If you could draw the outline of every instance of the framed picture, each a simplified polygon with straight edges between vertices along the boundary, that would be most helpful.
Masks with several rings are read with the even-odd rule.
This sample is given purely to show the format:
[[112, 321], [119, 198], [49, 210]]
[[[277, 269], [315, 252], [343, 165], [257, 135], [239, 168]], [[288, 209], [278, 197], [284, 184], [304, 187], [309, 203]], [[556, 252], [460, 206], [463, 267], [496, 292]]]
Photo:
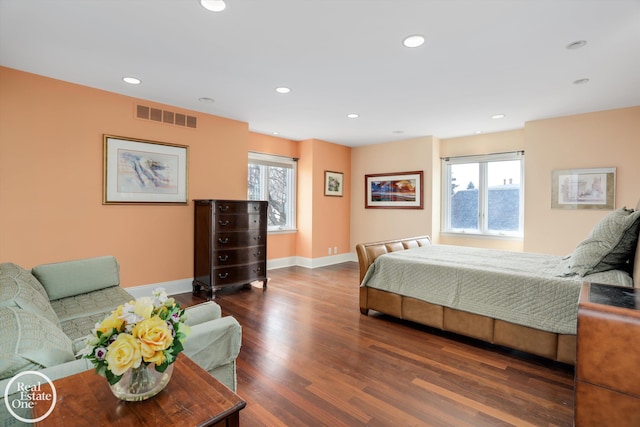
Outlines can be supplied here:
[[187, 204], [187, 172], [188, 146], [134, 139], [108, 135], [104, 135], [103, 149], [104, 153], [103, 204], [142, 203], [158, 203]]
[[615, 206], [615, 194], [616, 172], [616, 168], [599, 168], [593, 169], [555, 170], [552, 173], [552, 194], [551, 207], [559, 209], [605, 209], [613, 210]]
[[325, 171], [325, 175], [324, 196], [334, 196], [343, 197], [343, 173], [330, 171]]
[[423, 209], [423, 171], [409, 172], [365, 175], [365, 208], [419, 209]]

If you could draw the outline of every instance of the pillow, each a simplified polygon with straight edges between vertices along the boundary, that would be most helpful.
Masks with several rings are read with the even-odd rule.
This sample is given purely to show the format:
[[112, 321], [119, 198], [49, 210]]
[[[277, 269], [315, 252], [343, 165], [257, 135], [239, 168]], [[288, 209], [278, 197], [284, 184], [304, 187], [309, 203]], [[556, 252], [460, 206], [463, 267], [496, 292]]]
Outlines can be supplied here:
[[637, 243], [638, 233], [640, 226], [640, 211], [636, 211], [620, 208], [609, 214], [596, 225], [589, 236], [577, 246], [570, 259], [569, 266], [570, 271], [581, 276], [599, 272], [617, 269], [624, 269]]
[[27, 370], [35, 370], [57, 365], [74, 360], [71, 340], [57, 327], [45, 318], [39, 315], [27, 312], [21, 309], [13, 307], [0, 307], [0, 346], [0, 379], [9, 378], [20, 372]]
[[98, 257], [40, 265], [33, 268], [32, 273], [38, 279], [45, 289], [51, 301], [67, 297], [86, 293], [110, 287], [119, 285], [119, 266], [115, 258], [111, 256]]
[[0, 265], [0, 307], [13, 307], [20, 308], [30, 313], [41, 315], [60, 328], [60, 322], [50, 303], [46, 292], [42, 286], [29, 272], [14, 264], [8, 263]]
[[28, 270], [24, 269], [18, 265], [13, 263], [0, 263], [0, 280], [5, 279], [10, 279], [19, 280], [29, 285], [39, 292], [44, 297], [48, 299], [46, 291], [42, 285]]

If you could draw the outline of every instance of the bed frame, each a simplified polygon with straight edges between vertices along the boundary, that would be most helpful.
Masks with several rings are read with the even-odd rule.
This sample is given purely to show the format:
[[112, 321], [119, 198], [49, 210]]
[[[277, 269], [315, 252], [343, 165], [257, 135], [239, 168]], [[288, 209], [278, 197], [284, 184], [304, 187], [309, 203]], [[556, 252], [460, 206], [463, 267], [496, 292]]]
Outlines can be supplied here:
[[[360, 287], [360, 312], [366, 316], [370, 309], [402, 319], [481, 340], [493, 344], [507, 347], [575, 366], [576, 354], [576, 335], [552, 333], [488, 317], [429, 303], [410, 297], [366, 287]], [[360, 244], [356, 246], [359, 264], [361, 283], [369, 267], [377, 257], [383, 254], [432, 244], [428, 236], [417, 237]], [[634, 285], [640, 288], [640, 241], [635, 258]]]

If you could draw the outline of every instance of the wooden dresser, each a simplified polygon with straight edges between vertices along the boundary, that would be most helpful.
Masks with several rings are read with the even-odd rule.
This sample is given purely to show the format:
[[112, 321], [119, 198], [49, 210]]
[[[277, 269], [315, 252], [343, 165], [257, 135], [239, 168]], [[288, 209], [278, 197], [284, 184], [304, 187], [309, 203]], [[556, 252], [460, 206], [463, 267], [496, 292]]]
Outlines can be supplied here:
[[194, 200], [195, 209], [194, 228], [194, 273], [193, 290], [194, 296], [204, 289], [209, 299], [214, 298], [215, 291], [225, 286], [236, 285], [245, 285], [255, 281], [262, 281], [264, 290], [267, 284], [266, 267], [267, 231], [267, 201], [215, 200]]
[[576, 379], [575, 424], [578, 427], [596, 426], [600, 427], [609, 426], [621, 427], [628, 426], [640, 426], [640, 289], [611, 286], [585, 282], [581, 291], [578, 315]]

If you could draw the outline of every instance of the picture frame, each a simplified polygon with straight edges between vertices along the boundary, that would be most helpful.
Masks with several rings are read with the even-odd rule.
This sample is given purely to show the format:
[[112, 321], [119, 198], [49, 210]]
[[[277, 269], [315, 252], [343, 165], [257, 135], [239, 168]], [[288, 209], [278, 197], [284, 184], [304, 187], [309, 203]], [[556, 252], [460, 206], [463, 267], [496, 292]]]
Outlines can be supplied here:
[[374, 208], [383, 209], [423, 209], [423, 171], [412, 171], [410, 172], [382, 173], [365, 175], [365, 208], [370, 209]]
[[188, 204], [187, 193], [188, 167], [188, 146], [154, 141], [109, 135], [103, 135], [103, 204]]
[[557, 170], [552, 170], [551, 208], [558, 209], [590, 209], [613, 210], [615, 206], [616, 168], [594, 168], [590, 169], [579, 169]]
[[340, 172], [328, 171], [324, 171], [324, 196], [332, 196], [341, 197], [343, 196], [344, 178], [344, 174]]

